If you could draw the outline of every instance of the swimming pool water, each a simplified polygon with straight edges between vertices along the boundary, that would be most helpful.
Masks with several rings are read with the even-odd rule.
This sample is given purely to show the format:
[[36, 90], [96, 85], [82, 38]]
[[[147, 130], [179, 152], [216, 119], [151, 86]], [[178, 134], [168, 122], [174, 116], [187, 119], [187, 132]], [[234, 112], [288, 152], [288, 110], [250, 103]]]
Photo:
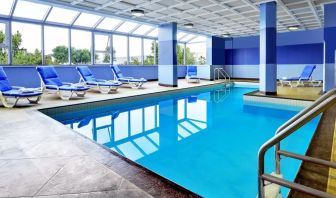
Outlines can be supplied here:
[[[244, 104], [243, 99], [243, 94], [254, 90], [249, 88], [217, 88], [202, 90], [190, 93], [173, 94], [173, 95], [116, 105], [112, 105], [85, 110], [72, 111], [54, 114], [50, 116], [89, 138], [117, 152], [122, 155], [172, 181], [204, 197], [257, 197], [257, 153], [260, 146], [266, 141], [273, 136], [275, 131], [278, 127], [297, 113], [297, 108], [282, 110], [278, 105], [274, 108], [253, 106]], [[282, 149], [301, 154], [305, 153], [317, 124], [319, 117], [301, 128], [299, 133], [294, 134], [282, 143]], [[282, 172], [285, 178], [293, 180], [300, 164], [298, 161], [286, 158], [282, 160]], [[266, 154], [266, 169], [268, 173], [274, 171], [274, 160], [273, 149]]]

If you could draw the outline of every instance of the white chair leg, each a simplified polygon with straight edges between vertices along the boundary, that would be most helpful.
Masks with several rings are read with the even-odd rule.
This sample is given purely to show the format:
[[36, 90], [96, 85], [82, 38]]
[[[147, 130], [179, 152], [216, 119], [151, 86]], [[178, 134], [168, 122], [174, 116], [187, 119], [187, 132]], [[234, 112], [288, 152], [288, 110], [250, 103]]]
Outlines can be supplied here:
[[73, 91], [58, 91], [57, 94], [62, 100], [68, 100], [72, 97], [73, 93]]
[[100, 92], [100, 93], [105, 94], [107, 94], [111, 92], [111, 87], [105, 86], [104, 87], [100, 86], [98, 88]]
[[35, 100], [30, 98], [27, 98], [28, 101], [32, 104], [36, 104], [40, 101], [41, 97], [42, 96], [38, 96]]
[[2, 96], [1, 95], [0, 99], [3, 105], [7, 108], [13, 108], [17, 103], [20, 98], [19, 97], [15, 97], [14, 100], [14, 102], [10, 103], [8, 100], [10, 99]]
[[84, 97], [86, 93], [86, 91], [79, 91], [75, 92], [78, 97]]

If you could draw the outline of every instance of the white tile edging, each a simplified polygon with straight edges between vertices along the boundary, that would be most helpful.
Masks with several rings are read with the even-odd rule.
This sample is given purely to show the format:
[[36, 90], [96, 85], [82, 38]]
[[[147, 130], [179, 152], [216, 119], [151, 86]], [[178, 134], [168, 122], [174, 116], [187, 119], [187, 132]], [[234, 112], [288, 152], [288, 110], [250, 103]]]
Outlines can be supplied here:
[[244, 102], [247, 101], [245, 102], [263, 103], [279, 105], [286, 105], [298, 107], [306, 107], [312, 104], [314, 102], [312, 101], [298, 100], [292, 99], [276, 98], [266, 97], [256, 96], [244, 95], [243, 98]]

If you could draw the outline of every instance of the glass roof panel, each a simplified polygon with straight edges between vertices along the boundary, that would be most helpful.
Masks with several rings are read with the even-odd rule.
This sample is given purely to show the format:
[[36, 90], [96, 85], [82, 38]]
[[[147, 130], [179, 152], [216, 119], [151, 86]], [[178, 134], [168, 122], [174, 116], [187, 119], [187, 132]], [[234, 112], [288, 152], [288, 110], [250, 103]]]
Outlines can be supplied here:
[[127, 33], [134, 29], [135, 27], [139, 25], [139, 24], [132, 22], [127, 21], [125, 22], [115, 31]]
[[187, 34], [186, 36], [180, 39], [180, 41], [185, 42], [186, 42], [196, 36], [197, 35], [191, 34]]
[[151, 32], [146, 36], [154, 37], [158, 37], [158, 28], [156, 28]]
[[9, 15], [12, 7], [13, 3], [14, 0], [1, 0], [0, 13], [2, 15]]
[[53, 7], [53, 8], [47, 19], [47, 21], [52, 22], [62, 23], [66, 24], [70, 24], [78, 14], [79, 13], [78, 11], [74, 11], [72, 10], [55, 7]]
[[153, 26], [145, 25], [141, 25], [140, 27], [133, 32], [133, 34], [142, 35], [146, 34], [147, 32], [154, 28]]
[[82, 13], [76, 21], [74, 25], [78, 26], [89, 27], [93, 27], [98, 21], [101, 17], [101, 16], [85, 13]]
[[204, 36], [197, 36], [197, 37], [193, 39], [190, 41], [189, 40], [190, 43], [199, 42], [206, 42], [206, 37]]
[[108, 18], [108, 17], [104, 19], [97, 27], [97, 29], [112, 30], [121, 22], [121, 20], [112, 18]]
[[17, 17], [28, 18], [30, 19], [43, 20], [50, 6], [45, 5], [36, 3], [19, 0], [17, 3], [14, 13], [14, 16]]
[[177, 40], [179, 40], [187, 34], [188, 33], [182, 32], [178, 32], [177, 35]]

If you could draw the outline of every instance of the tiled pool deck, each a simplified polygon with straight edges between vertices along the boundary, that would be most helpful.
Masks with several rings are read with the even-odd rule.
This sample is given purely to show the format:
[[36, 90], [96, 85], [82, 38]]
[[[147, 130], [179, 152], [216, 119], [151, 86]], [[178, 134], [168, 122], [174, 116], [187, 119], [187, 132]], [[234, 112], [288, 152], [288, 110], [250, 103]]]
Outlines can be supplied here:
[[[69, 101], [62, 101], [54, 95], [48, 94], [44, 96], [39, 105], [12, 109], [0, 108], [0, 197], [196, 197], [198, 196], [164, 179], [105, 149], [38, 111], [40, 109], [106, 100], [157, 93], [194, 87], [212, 85], [220, 82], [203, 81], [199, 84], [188, 84], [183, 80], [179, 80], [179, 88], [158, 87], [156, 82], [150, 82], [146, 84], [144, 89], [121, 88], [117, 93], [104, 95], [97, 92], [88, 92], [85, 98], [74, 99]], [[23, 100], [21, 105], [27, 102]]]
[[[39, 105], [12, 109], [0, 108], [0, 197], [120, 197], [196, 197], [198, 196], [132, 163], [92, 142], [36, 110], [39, 109], [90, 102], [161, 92], [214, 84], [219, 82], [203, 81], [199, 84], [187, 84], [184, 80], [180, 80], [178, 88], [159, 87], [156, 82], [150, 82], [146, 84], [144, 89], [121, 88], [118, 93], [105, 95], [93, 92], [88, 92], [85, 98], [75, 99], [68, 101], [62, 101], [54, 95], [44, 95]], [[20, 105], [26, 104], [23, 99]]]

